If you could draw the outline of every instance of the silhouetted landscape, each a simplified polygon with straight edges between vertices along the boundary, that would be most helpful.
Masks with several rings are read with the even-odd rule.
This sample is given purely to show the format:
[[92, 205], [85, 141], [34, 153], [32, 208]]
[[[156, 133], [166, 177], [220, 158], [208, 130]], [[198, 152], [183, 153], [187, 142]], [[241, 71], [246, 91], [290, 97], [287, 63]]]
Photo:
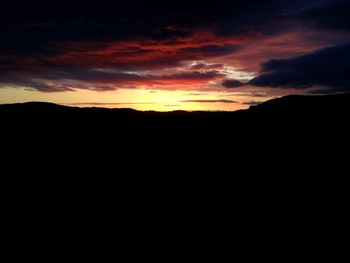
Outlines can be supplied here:
[[[108, 147], [115, 151], [138, 149], [149, 150], [159, 147], [158, 153], [181, 149], [182, 154], [194, 151], [213, 156], [217, 147], [219, 155], [224, 155], [222, 149], [239, 154], [245, 151], [245, 156], [264, 155], [272, 144], [288, 150], [288, 146], [298, 146], [303, 149], [309, 145], [345, 145], [348, 133], [350, 72], [350, 2], [343, 0], [270, 0], [219, 0], [214, 3], [202, 1], [103, 1], [88, 3], [84, 1], [16, 1], [5, 1], [0, 10], [0, 28], [2, 39], [0, 46], [0, 95], [2, 103], [33, 101], [68, 102], [72, 105], [86, 105], [107, 106], [118, 105], [127, 109], [86, 108], [68, 107], [55, 104], [36, 102], [0, 106], [2, 142], [21, 146], [31, 144], [25, 149], [32, 149], [41, 144], [50, 149], [63, 148], [69, 151], [88, 150], [90, 146]], [[247, 110], [226, 112], [278, 97]], [[126, 107], [142, 110], [158, 110], [163, 112], [131, 110]], [[166, 112], [180, 109], [190, 110]]]
[[[103, 258], [116, 251], [117, 260], [127, 254], [128, 259], [176, 260], [184, 254], [194, 257], [203, 256], [208, 261], [226, 261], [227, 254], [238, 251], [248, 260], [252, 258], [279, 260], [313, 260], [319, 255], [325, 261], [338, 262], [346, 245], [340, 238], [347, 230], [348, 170], [350, 139], [350, 0], [217, 0], [213, 1], [183, 0], [88, 1], [84, 0], [11, 0], [0, 3], [0, 127], [2, 215], [5, 250], [14, 259], [56, 259], [87, 255], [91, 261], [108, 261]], [[103, 255], [98, 248], [103, 246]]]
[[288, 138], [295, 136], [309, 136], [311, 132], [313, 137], [324, 136], [330, 133], [344, 134], [349, 131], [350, 101], [350, 94], [342, 94], [338, 95], [316, 96], [301, 96], [293, 95], [271, 100], [256, 106], [252, 106], [247, 110], [232, 112], [188, 112], [184, 111], [162, 112], [148, 111], [144, 112], [128, 109], [86, 108], [70, 107], [47, 103], [35, 102], [16, 104], [0, 105], [0, 114], [3, 126], [3, 131], [22, 132], [29, 134], [48, 136], [54, 135], [67, 136], [85, 136], [89, 135], [104, 138], [108, 137], [120, 140], [120, 136], [132, 138], [135, 134], [139, 139], [151, 138], [161, 140], [168, 137], [169, 141], [192, 138], [197, 137], [196, 140], [207, 138], [207, 140], [226, 140], [235, 136], [253, 137], [272, 136]]
[[[332, 188], [338, 180], [333, 174], [340, 174], [347, 158], [350, 108], [350, 94], [323, 96], [289, 96], [269, 101], [246, 110], [234, 112], [143, 112], [127, 109], [81, 108], [38, 102], [4, 105], [0, 105], [1, 131], [6, 157], [17, 163], [9, 169], [32, 169], [34, 176], [23, 173], [21, 191], [25, 193], [35, 187], [41, 187], [49, 195], [52, 188], [60, 199], [66, 194], [61, 189], [69, 188], [74, 197], [80, 194], [115, 200], [109, 196], [118, 193], [126, 196], [125, 204], [142, 202], [143, 198], [155, 192], [154, 200], [166, 207], [168, 201], [162, 198], [181, 199], [185, 207], [193, 208], [189, 200], [200, 198], [206, 208], [208, 203], [225, 211], [235, 196], [243, 196], [243, 201], [238, 201], [249, 210], [251, 204], [258, 204], [265, 208], [265, 202], [274, 202], [279, 208], [297, 199], [307, 212], [311, 205], [303, 200], [325, 193], [338, 196], [337, 188]], [[46, 176], [35, 179], [35, 174], [38, 170]], [[315, 172], [322, 169], [325, 175]], [[54, 169], [54, 176], [48, 169]], [[212, 197], [216, 202], [210, 203]], [[252, 172], [252, 177], [246, 174]]]

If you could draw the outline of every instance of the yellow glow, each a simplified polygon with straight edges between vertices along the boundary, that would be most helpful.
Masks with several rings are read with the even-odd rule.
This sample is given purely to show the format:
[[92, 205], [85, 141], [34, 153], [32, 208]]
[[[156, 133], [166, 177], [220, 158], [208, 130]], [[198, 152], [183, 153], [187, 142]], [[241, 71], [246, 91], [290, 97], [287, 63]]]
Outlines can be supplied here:
[[233, 111], [250, 107], [239, 103], [227, 103], [217, 102], [213, 103], [191, 102], [182, 102], [188, 100], [224, 100], [244, 101], [242, 97], [227, 96], [222, 92], [206, 92], [204, 93], [179, 90], [173, 91], [160, 90], [154, 91], [143, 89], [122, 89], [114, 91], [103, 92], [99, 92], [87, 90], [79, 90], [75, 92], [45, 93], [17, 88], [0, 88], [0, 104], [11, 103], [19, 103], [31, 101], [37, 101], [50, 102], [69, 106], [88, 107], [128, 108], [145, 111], [147, 110], [164, 111], [182, 110], [193, 111], [197, 110], [212, 111]]

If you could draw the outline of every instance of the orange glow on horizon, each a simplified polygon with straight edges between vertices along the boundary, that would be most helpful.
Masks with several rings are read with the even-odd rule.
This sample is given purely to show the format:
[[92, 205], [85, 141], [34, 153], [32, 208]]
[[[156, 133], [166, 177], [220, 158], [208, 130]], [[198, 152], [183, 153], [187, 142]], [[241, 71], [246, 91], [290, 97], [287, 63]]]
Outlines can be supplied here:
[[45, 93], [21, 89], [7, 88], [2, 88], [0, 91], [0, 104], [13, 103], [19, 103], [33, 101], [41, 101], [55, 103], [68, 106], [87, 107], [124, 108], [130, 108], [143, 111], [153, 110], [156, 111], [172, 111], [176, 110], [195, 111], [234, 111], [250, 107], [242, 103], [253, 100], [248, 94], [245, 96], [238, 96], [232, 95], [222, 92], [195, 92], [178, 90], [172, 91], [147, 90], [143, 89], [127, 90], [121, 90], [105, 92], [100, 92], [85, 90], [80, 90], [78, 92]]

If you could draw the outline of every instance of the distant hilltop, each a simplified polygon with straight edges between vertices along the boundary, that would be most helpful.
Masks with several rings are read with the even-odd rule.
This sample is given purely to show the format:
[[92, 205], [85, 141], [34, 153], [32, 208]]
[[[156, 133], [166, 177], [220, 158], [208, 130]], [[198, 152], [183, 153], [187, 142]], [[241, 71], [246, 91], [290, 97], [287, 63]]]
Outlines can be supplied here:
[[[321, 112], [327, 111], [342, 110], [346, 111], [349, 107], [350, 103], [350, 93], [345, 93], [345, 94], [314, 96], [310, 96], [292, 95], [270, 100], [257, 105], [252, 106], [247, 110], [239, 110], [238, 112], [266, 112], [279, 114], [281, 111], [285, 113], [310, 112], [320, 111]], [[91, 111], [101, 112], [105, 111], [119, 113], [135, 113], [140, 111], [127, 108], [117, 108], [113, 109], [100, 107], [93, 107], [85, 108], [66, 106], [45, 102], [25, 102], [27, 103], [4, 104], [0, 105], [0, 114], [11, 113], [22, 113], [24, 114], [34, 112], [38, 113], [51, 112], [85, 112], [93, 112]], [[163, 112], [156, 112], [161, 115], [165, 115], [173, 113], [187, 113], [184, 111], [179, 111]], [[155, 113], [155, 111], [143, 111], [139, 113], [147, 114], [148, 113]], [[200, 113], [204, 114], [206, 111], [194, 111], [193, 114]], [[212, 114], [213, 112], [207, 112], [208, 114]], [[221, 112], [214, 112], [220, 114]], [[186, 112], [189, 114], [192, 112]]]
[[[32, 103], [0, 105], [0, 134], [2, 141], [2, 151], [15, 160], [22, 156], [22, 160], [28, 158], [34, 159], [34, 164], [51, 163], [55, 169], [63, 163], [74, 162], [78, 157], [88, 161], [81, 167], [88, 167], [97, 161], [102, 168], [108, 163], [115, 169], [129, 161], [133, 163], [128, 169], [138, 168], [144, 159], [151, 168], [167, 164], [163, 174], [167, 176], [167, 171], [182, 167], [176, 174], [184, 176], [188, 165], [196, 169], [201, 168], [205, 170], [209, 164], [216, 168], [210, 175], [211, 180], [217, 175], [216, 169], [226, 167], [228, 173], [221, 174], [233, 178], [247, 178], [235, 171], [236, 167], [248, 162], [244, 169], [248, 171], [252, 168], [269, 170], [279, 164], [285, 164], [285, 169], [278, 171], [282, 177], [293, 167], [300, 167], [314, 159], [317, 165], [328, 163], [331, 157], [336, 157], [338, 163], [341, 157], [348, 158], [350, 126], [350, 94], [321, 96], [289, 96], [265, 102], [249, 109], [232, 112], [187, 112], [183, 111], [167, 112], [144, 112], [128, 109], [85, 108], [69, 107], [46, 103]], [[259, 179], [263, 174], [258, 172]]]
[[173, 138], [183, 137], [194, 135], [198, 137], [219, 138], [239, 136], [260, 136], [264, 134], [268, 136], [289, 136], [296, 131], [300, 134], [327, 134], [327, 132], [344, 132], [349, 130], [350, 114], [350, 93], [344, 94], [320, 96], [288, 96], [271, 100], [256, 106], [252, 106], [247, 110], [242, 110], [234, 112], [207, 112], [203, 111], [191, 112], [182, 111], [166, 112], [157, 112], [151, 111], [143, 112], [131, 109], [83, 108], [63, 106], [49, 103], [34, 102], [15, 104], [0, 105], [0, 115], [3, 127], [6, 127], [9, 133], [23, 130], [30, 131], [46, 131], [52, 134], [60, 132], [65, 135], [68, 131], [83, 134], [107, 134], [131, 136], [131, 134], [141, 136], [145, 134], [156, 137], [166, 136]]

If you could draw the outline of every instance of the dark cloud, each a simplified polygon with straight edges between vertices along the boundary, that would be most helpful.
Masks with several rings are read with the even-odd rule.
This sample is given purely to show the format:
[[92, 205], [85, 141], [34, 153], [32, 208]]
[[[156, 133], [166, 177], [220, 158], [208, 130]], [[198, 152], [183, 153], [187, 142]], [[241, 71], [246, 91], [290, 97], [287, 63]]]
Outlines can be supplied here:
[[[0, 84], [27, 87], [46, 92], [57, 91], [70, 91], [78, 88], [104, 91], [141, 85], [164, 84], [198, 84], [207, 81], [224, 79], [224, 63], [232, 63], [239, 66], [243, 56], [236, 60], [234, 56], [249, 46], [250, 41], [282, 35], [301, 27], [322, 32], [332, 32], [316, 35], [326, 43], [328, 34], [339, 36], [336, 43], [345, 43], [338, 31], [349, 32], [350, 26], [349, 16], [350, 6], [349, 1], [339, 0], [297, 0], [293, 1], [279, 0], [218, 0], [214, 2], [189, 0], [167, 1], [154, 0], [146, 1], [112, 1], [102, 0], [97, 3], [79, 0], [74, 1], [62, 0], [42, 1], [13, 0], [1, 2], [0, 15]], [[349, 59], [348, 47], [344, 46], [318, 52], [293, 59], [283, 60], [272, 60], [263, 65], [263, 70], [258, 77], [248, 83], [254, 86], [305, 89], [321, 86], [332, 90], [314, 89], [309, 92], [344, 90], [349, 82], [347, 75]], [[226, 88], [238, 88], [246, 85], [238, 80], [226, 79], [221, 85]], [[280, 52], [276, 58], [292, 56]], [[261, 59], [262, 54], [254, 54], [253, 59]], [[272, 44], [261, 53], [277, 47]], [[304, 52], [290, 48], [285, 52]], [[161, 73], [151, 73], [152, 70], [165, 70]], [[181, 71], [172, 70], [183, 67]], [[294, 40], [287, 39], [288, 43]], [[317, 38], [313, 35], [309, 38]]]
[[223, 103], [234, 104], [238, 103], [237, 101], [229, 100], [185, 100], [180, 102], [191, 103]]
[[[166, 39], [191, 35], [194, 29], [213, 23], [218, 20], [221, 14], [225, 13], [225, 8], [232, 8], [233, 4], [228, 1], [217, 1], [215, 5], [196, 1], [184, 1], [180, 0], [173, 3], [161, 1], [110, 1], [102, 0], [97, 3], [93, 1], [89, 2], [80, 0], [70, 1], [66, 0], [38, 1], [15, 0], [1, 3], [0, 13], [1, 37], [0, 50], [10, 50], [35, 53], [48, 52], [44, 51], [47, 43], [81, 41], [107, 41], [145, 37], [156, 39]], [[25, 41], [26, 45], [22, 45]]]
[[154, 78], [156, 80], [202, 80], [211, 80], [224, 77], [224, 76], [226, 76], [221, 73], [216, 71], [208, 71], [208, 72], [201, 73], [203, 72], [190, 72], [178, 74], [170, 75], [165, 75], [157, 77], [158, 76], [149, 76], [150, 79]]
[[350, 88], [347, 86], [342, 88], [341, 87], [333, 88], [319, 88], [308, 90], [308, 94], [319, 95], [331, 94], [344, 93], [350, 92]]
[[[0, 14], [0, 31], [1, 37], [0, 50], [36, 53], [57, 52], [46, 48], [48, 43], [80, 41], [107, 41], [145, 37], [159, 40], [164, 39], [172, 41], [176, 38], [190, 35], [199, 28], [210, 28], [218, 34], [230, 34], [235, 33], [243, 34], [253, 31], [262, 31], [267, 32], [275, 30], [276, 25], [270, 25], [272, 20], [281, 20], [283, 14], [295, 13], [300, 15], [297, 19], [304, 19], [308, 21], [316, 21], [324, 19], [323, 11], [312, 10], [308, 12], [298, 14], [303, 10], [325, 2], [333, 2], [335, 1], [297, 0], [293, 1], [273, 0], [260, 1], [256, 0], [239, 0], [235, 1], [223, 0], [218, 0], [214, 3], [194, 0], [190, 1], [180, 0], [171, 2], [158, 0], [142, 1], [110, 1], [102, 0], [97, 3], [93, 1], [89, 2], [80, 0], [71, 1], [63, 0], [41, 1], [14, 0], [1, 3]], [[221, 47], [213, 48], [206, 51], [220, 53], [225, 51]], [[334, 10], [333, 14], [339, 16], [339, 12]]]
[[204, 46], [196, 48], [189, 48], [183, 49], [183, 52], [189, 53], [193, 54], [198, 53], [205, 56], [206, 55], [214, 55], [218, 56], [222, 55], [229, 54], [233, 53], [239, 50], [242, 47], [239, 45], [206, 45], [208, 46]]
[[15, 76], [0, 76], [0, 86], [1, 88], [1, 84], [5, 84], [5, 86], [10, 87], [24, 87], [43, 92], [61, 92], [74, 91], [74, 89], [68, 86], [61, 83], [59, 83], [51, 84], [44, 81], [34, 80], [26, 77], [24, 78], [19, 77]]
[[317, 5], [316, 7], [308, 9], [298, 14], [290, 17], [307, 25], [315, 27], [322, 29], [341, 30], [350, 31], [350, 15], [349, 17], [350, 9], [350, 2], [347, 0], [340, 0], [336, 1], [329, 1], [323, 5]]
[[249, 102], [244, 102], [240, 104], [251, 106], [255, 106], [262, 103], [260, 100], [260, 102], [258, 101], [247, 101]]
[[306, 10], [312, 10], [316, 7], [335, 2], [337, 0], [299, 0], [289, 1], [283, 0], [251, 1], [240, 1], [240, 3], [234, 2], [237, 3], [235, 7], [234, 15], [230, 16], [229, 13], [233, 11], [228, 9], [226, 15], [218, 23], [221, 25], [215, 31], [220, 34], [234, 34], [246, 32], [259, 32], [265, 35], [272, 35], [280, 33], [299, 24], [302, 16], [301, 14]]
[[[143, 74], [120, 72], [112, 72], [97, 70], [81, 70], [61, 71], [47, 72], [32, 72], [22, 77], [14, 76], [9, 75], [4, 76], [0, 76], [0, 84], [6, 84], [14, 86], [19, 86], [31, 88], [43, 92], [52, 92], [73, 91], [76, 89], [88, 89], [98, 91], [103, 91], [114, 90], [118, 88], [124, 88], [129, 89], [130, 85], [140, 83], [145, 85], [150, 84], [154, 84], [161, 85], [162, 83], [170, 85], [179, 83], [191, 83], [204, 82], [224, 77], [221, 73], [215, 71], [201, 72], [190, 72], [161, 75]], [[75, 80], [74, 84], [70, 83]]]
[[240, 82], [242, 81], [231, 79], [227, 79], [223, 81], [222, 86], [224, 86], [226, 88], [238, 88], [246, 85], [247, 84]]
[[249, 81], [248, 85], [267, 87], [287, 88], [298, 89], [307, 89], [319, 86], [324, 87], [331, 88], [334, 90], [350, 90], [350, 44], [349, 44], [323, 49], [316, 52], [295, 58], [280, 60], [271, 60], [262, 65], [262, 71], [259, 76]]
[[50, 76], [46, 76], [51, 79], [57, 78], [58, 79], [65, 79], [63, 78], [85, 81], [101, 83], [102, 82], [110, 82], [114, 83], [125, 82], [144, 81], [145, 83], [148, 81], [161, 81], [166, 80], [170, 81], [183, 80], [210, 80], [218, 78], [223, 77], [223, 75], [215, 71], [209, 71], [204, 73], [198, 72], [189, 72], [174, 74], [162, 75], [140, 74], [135, 73], [115, 72], [107, 72], [92, 70], [88, 70], [84, 71], [67, 72], [57, 75]]
[[[184, 61], [194, 61], [216, 57], [231, 54], [240, 49], [240, 45], [228, 43], [238, 41], [234, 38], [215, 39], [215, 36], [210, 32], [204, 31], [194, 33], [190, 36], [177, 39], [175, 43], [167, 43], [170, 41], [164, 40], [144, 39], [138, 38], [122, 41], [114, 41], [110, 40], [105, 42], [89, 41], [64, 43], [52, 43], [39, 50], [27, 47], [25, 52], [22, 48], [13, 47], [18, 51], [0, 52], [0, 72], [6, 74], [10, 71], [29, 71], [33, 70], [37, 72], [42, 71], [59, 75], [61, 71], [72, 71], [76, 72], [80, 70], [85, 73], [86, 69], [96, 68], [103, 69], [112, 69], [122, 71], [131, 71], [159, 69], [182, 66]], [[222, 69], [221, 64], [208, 65], [204, 70], [204, 66], [198, 67], [202, 71], [210, 71]]]
[[40, 77], [50, 80], [63, 80], [67, 79], [70, 80], [75, 80], [91, 82], [106, 83], [113, 82], [136, 81], [142, 81], [148, 78], [147, 77], [136, 74], [121, 72], [113, 72], [97, 70], [85, 70], [81, 70], [63, 71], [53, 72], [46, 74], [39, 74]]
[[273, 59], [261, 65], [261, 71], [258, 76], [246, 83], [243, 83], [237, 80], [233, 80], [227, 79], [223, 81], [222, 86], [226, 88], [237, 88], [248, 85], [250, 86], [289, 89], [307, 90], [308, 94], [330, 94], [350, 91], [350, 43], [347, 44], [321, 49], [302, 56], [289, 59]]

